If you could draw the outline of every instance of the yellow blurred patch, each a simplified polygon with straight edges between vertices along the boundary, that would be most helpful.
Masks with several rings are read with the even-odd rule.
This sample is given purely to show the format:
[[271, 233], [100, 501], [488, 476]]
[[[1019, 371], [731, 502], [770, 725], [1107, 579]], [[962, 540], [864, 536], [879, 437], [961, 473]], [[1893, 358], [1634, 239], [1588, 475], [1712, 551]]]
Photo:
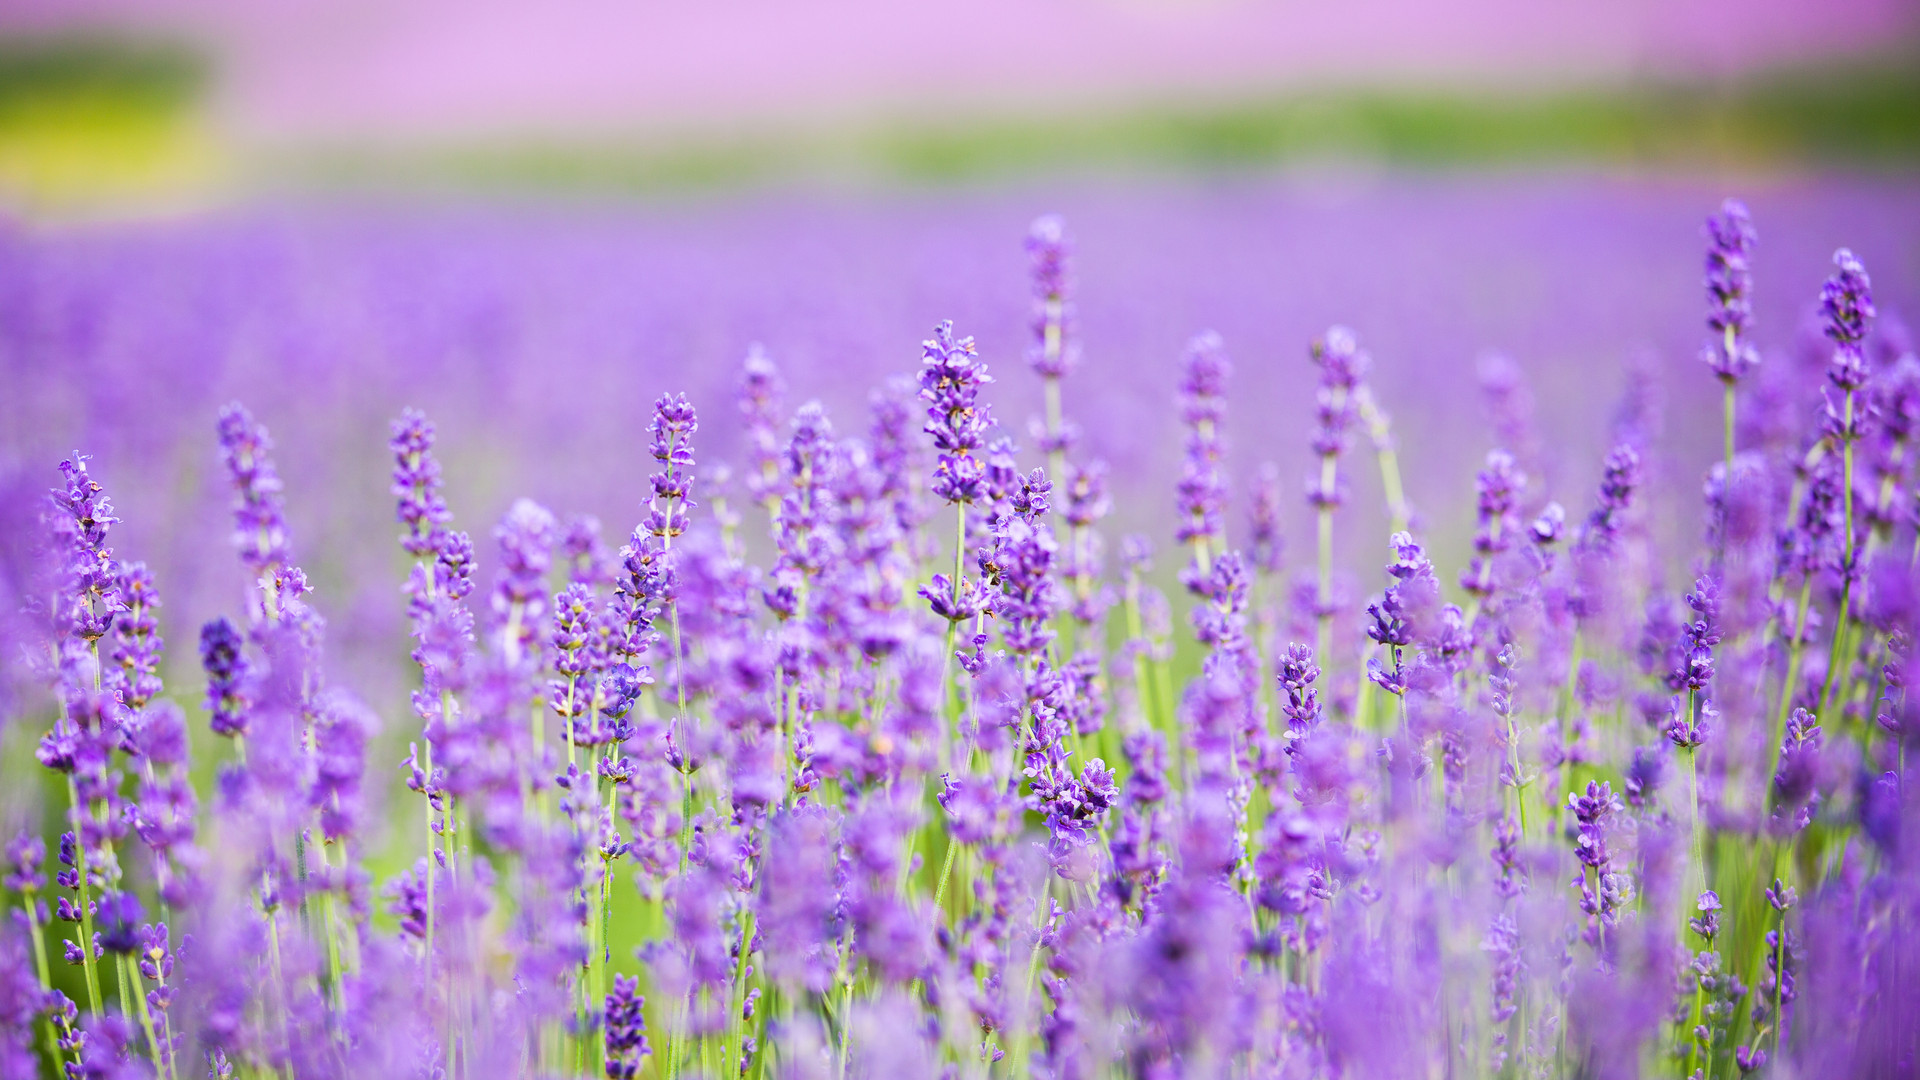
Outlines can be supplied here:
[[6, 102], [0, 109], [0, 196], [28, 213], [83, 209], [130, 202], [171, 201], [207, 190], [219, 174], [221, 157], [215, 138], [200, 119], [172, 104], [132, 100], [122, 95], [80, 91]]

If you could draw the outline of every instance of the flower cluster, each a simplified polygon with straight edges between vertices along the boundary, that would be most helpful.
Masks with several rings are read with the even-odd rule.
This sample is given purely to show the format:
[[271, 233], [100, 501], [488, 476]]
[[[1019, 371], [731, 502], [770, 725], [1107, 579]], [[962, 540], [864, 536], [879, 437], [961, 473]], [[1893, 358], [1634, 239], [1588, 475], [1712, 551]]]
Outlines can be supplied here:
[[[199, 677], [167, 664], [165, 575], [122, 554], [106, 464], [75, 454], [41, 479], [23, 525], [39, 542], [0, 546], [0, 588], [26, 615], [0, 620], [2, 735], [25, 730], [45, 788], [15, 801], [60, 812], [5, 844], [0, 942], [0, 1076], [183, 1077], [1190, 1076], [1905, 1075], [1914, 1053], [1916, 707], [1905, 687], [1920, 615], [1914, 579], [1920, 360], [1877, 324], [1865, 267], [1844, 250], [1823, 293], [1825, 399], [1759, 369], [1749, 214], [1731, 200], [1708, 223], [1709, 364], [1726, 398], [1727, 454], [1702, 478], [1662, 452], [1643, 403], [1629, 403], [1602, 459], [1564, 463], [1538, 431], [1520, 364], [1486, 365], [1494, 432], [1471, 507], [1406, 498], [1386, 409], [1400, 388], [1363, 382], [1368, 357], [1341, 327], [1314, 344], [1310, 557], [1291, 564], [1275, 466], [1237, 477], [1226, 449], [1229, 362], [1218, 334], [1195, 336], [1166, 388], [1186, 439], [1172, 515], [1131, 519], [1187, 550], [1156, 574], [1151, 537], [1127, 536], [1110, 572], [1099, 529], [1135, 486], [1078, 450], [1060, 382], [1080, 360], [1065, 227], [1044, 217], [1030, 231], [1031, 371], [1048, 406], [1029, 448], [996, 434], [977, 345], [942, 322], [922, 346], [918, 373], [875, 392], [863, 422], [810, 400], [789, 411], [780, 370], [756, 346], [736, 383], [742, 441], [702, 443], [694, 396], [661, 393], [631, 438], [654, 462], [629, 488], [627, 543], [612, 553], [596, 519], [511, 500], [483, 552], [459, 529], [444, 475], [469, 463], [419, 410], [400, 411], [386, 447], [401, 567], [377, 582], [411, 643], [407, 690], [357, 699], [324, 660], [342, 563], [295, 567], [288, 509], [312, 463], [275, 457], [265, 424], [236, 404], [214, 422], [243, 586], [198, 631]], [[1334, 586], [1336, 515], [1371, 515], [1389, 539], [1338, 545], [1371, 570], [1364, 603], [1343, 604]], [[1380, 460], [1379, 502], [1340, 468], [1358, 428]], [[1592, 512], [1570, 524], [1555, 477], [1599, 474]], [[1237, 440], [1279, 459], [1284, 426]]]

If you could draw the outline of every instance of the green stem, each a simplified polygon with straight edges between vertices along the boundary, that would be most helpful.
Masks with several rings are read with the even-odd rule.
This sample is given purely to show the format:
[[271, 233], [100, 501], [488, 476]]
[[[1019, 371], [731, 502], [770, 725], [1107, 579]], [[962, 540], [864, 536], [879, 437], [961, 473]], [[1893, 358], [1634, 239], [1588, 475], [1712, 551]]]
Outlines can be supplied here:
[[1410, 524], [1410, 510], [1406, 500], [1395, 448], [1392, 441], [1388, 417], [1378, 409], [1369, 390], [1363, 385], [1355, 391], [1361, 418], [1368, 426], [1371, 439], [1374, 443], [1382, 480], [1382, 486], [1390, 519], [1390, 531], [1396, 533], [1406, 531]]
[[70, 798], [75, 811], [75, 853], [81, 920], [81, 938], [79, 942], [89, 1003], [89, 1011], [97, 1015], [101, 1012], [101, 995], [94, 959], [92, 906], [90, 896], [88, 859], [84, 836], [84, 818], [91, 818], [91, 810], [82, 808], [75, 779], [69, 773], [68, 780]]
[[840, 1020], [841, 1036], [839, 1052], [838, 1073], [840, 1080], [847, 1080], [850, 1056], [851, 1028], [851, 1006], [854, 989], [854, 980], [850, 977], [845, 980]]
[[[32, 941], [40, 990], [44, 993], [51, 988], [50, 974], [38, 904], [33, 895], [29, 894], [23, 898]], [[50, 1060], [58, 1060], [58, 1035], [53, 1019], [49, 1016], [45, 1020], [48, 1043], [47, 1052]]]
[[754, 910], [749, 906], [743, 916], [734, 990], [730, 999], [730, 1009], [727, 1026], [729, 1037], [722, 1051], [722, 1068], [726, 1070], [736, 1054], [742, 1052], [745, 1021], [743, 1016], [748, 988], [751, 950], [756, 919]]
[[[954, 696], [951, 676], [958, 622], [949, 618], [941, 661], [942, 719], [947, 728], [939, 744], [942, 770], [950, 764], [951, 750], [955, 728], [952, 705]], [[958, 609], [961, 587], [961, 574], [966, 542], [966, 526], [967, 504], [956, 501], [956, 535], [950, 599], [953, 611]]]
[[[1064, 451], [1057, 444], [1063, 428], [1063, 412], [1061, 400], [1060, 379], [1056, 376], [1048, 376], [1044, 380], [1048, 433], [1055, 446], [1048, 451], [1048, 478], [1056, 484], [1064, 483]], [[1050, 326], [1048, 335], [1050, 349], [1057, 354], [1057, 332]]]
[[123, 955], [120, 959], [122, 995], [129, 993], [127, 988], [130, 982], [132, 988], [131, 993], [137, 1003], [138, 1016], [149, 1047], [151, 1058], [157, 1075], [163, 1078], [169, 1076], [169, 1070], [159, 1041], [145, 994], [140, 992], [139, 976], [131, 970], [132, 958]]
[[[1333, 526], [1331, 506], [1323, 504], [1317, 510], [1318, 539], [1318, 564], [1319, 574], [1316, 648], [1319, 666], [1329, 677], [1327, 685], [1331, 686], [1332, 604]], [[1323, 491], [1330, 489], [1334, 479], [1335, 458], [1323, 458], [1322, 479]]]
[[[1736, 406], [1735, 387], [1733, 382], [1729, 381], [1724, 384], [1723, 405], [1724, 427], [1724, 462], [1725, 468], [1723, 480], [1729, 499], [1733, 481], [1733, 471], [1732, 462], [1735, 455], [1735, 414]], [[1730, 339], [1732, 332], [1729, 327], [1728, 334]]]
[[1793, 639], [1790, 643], [1787, 670], [1784, 676], [1780, 700], [1775, 721], [1768, 776], [1772, 776], [1777, 771], [1780, 751], [1780, 743], [1784, 739], [1787, 720], [1791, 714], [1793, 697], [1797, 688], [1813, 582], [1810, 574], [1804, 581], [1798, 597], [1796, 623]]
[[1785, 913], [1781, 911], [1777, 920], [1777, 935], [1774, 952], [1775, 956], [1773, 1019], [1773, 1041], [1774, 1058], [1778, 1058], [1784, 1019], [1782, 999], [1784, 976]]
[[[1837, 680], [1850, 606], [1854, 548], [1853, 472], [1854, 466], [1853, 441], [1849, 438], [1842, 438], [1844, 530], [1842, 541], [1844, 556], [1841, 599], [1833, 631], [1830, 659], [1819, 702], [1819, 709], [1824, 719]], [[1850, 429], [1854, 418], [1854, 393], [1850, 389], [1845, 396], [1844, 415], [1846, 424]]]
[[945, 854], [935, 893], [933, 908], [936, 917], [942, 917], [944, 897], [947, 889], [952, 868], [958, 851], [961, 845], [959, 840], [949, 835]]
[[[423, 954], [423, 970], [431, 981], [436, 924], [435, 873], [437, 843], [434, 829], [433, 780], [433, 746], [431, 738], [422, 738], [425, 747], [423, 756], [425, 780], [423, 791], [427, 846], [425, 864], [425, 893], [426, 915]], [[442, 722], [447, 721], [443, 714]]]

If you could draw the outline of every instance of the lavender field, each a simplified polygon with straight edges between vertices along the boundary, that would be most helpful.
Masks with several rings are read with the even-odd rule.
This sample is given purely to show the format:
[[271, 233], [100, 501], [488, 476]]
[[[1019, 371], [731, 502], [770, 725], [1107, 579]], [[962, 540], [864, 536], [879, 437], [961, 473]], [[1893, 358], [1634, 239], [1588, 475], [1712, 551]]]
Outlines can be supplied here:
[[1920, 1072], [1920, 802], [1904, 790], [1916, 712], [1903, 687], [1917, 625], [1919, 358], [1900, 316], [1920, 303], [1920, 192], [1892, 179], [1757, 180], [1738, 195], [1687, 180], [1329, 174], [1206, 181], [1070, 182], [852, 197], [791, 193], [634, 203], [272, 206], [153, 223], [0, 227], [0, 765], [9, 921], [0, 932], [0, 1076], [901, 1077], [1913, 1076]]

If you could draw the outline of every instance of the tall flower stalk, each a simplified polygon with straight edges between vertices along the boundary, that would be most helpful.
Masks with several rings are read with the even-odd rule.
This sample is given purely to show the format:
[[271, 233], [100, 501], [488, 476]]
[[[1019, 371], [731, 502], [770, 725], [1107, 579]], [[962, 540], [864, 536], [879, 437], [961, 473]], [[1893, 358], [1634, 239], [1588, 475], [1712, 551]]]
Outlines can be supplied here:
[[1731, 480], [1735, 450], [1735, 395], [1738, 382], [1760, 362], [1759, 352], [1747, 340], [1753, 321], [1750, 257], [1758, 237], [1745, 204], [1729, 197], [1718, 212], [1707, 219], [1705, 229], [1709, 242], [1705, 260], [1705, 285], [1708, 297], [1707, 326], [1719, 335], [1703, 349], [1702, 358], [1723, 385], [1724, 469]]
[[1318, 459], [1318, 471], [1308, 479], [1308, 501], [1317, 519], [1318, 577], [1313, 607], [1317, 628], [1316, 652], [1323, 668], [1330, 668], [1332, 660], [1332, 634], [1335, 605], [1333, 577], [1333, 515], [1345, 499], [1345, 486], [1339, 471], [1340, 460], [1350, 446], [1352, 428], [1358, 418], [1359, 402], [1356, 392], [1370, 361], [1351, 330], [1336, 325], [1311, 346], [1310, 356], [1321, 372], [1315, 395], [1316, 426], [1310, 447]]
[[[1825, 434], [1831, 445], [1837, 445], [1842, 455], [1841, 489], [1843, 516], [1840, 557], [1841, 595], [1833, 629], [1829, 662], [1819, 704], [1824, 715], [1837, 685], [1849, 629], [1849, 618], [1854, 582], [1860, 571], [1854, 504], [1854, 447], [1862, 437], [1867, 419], [1858, 398], [1871, 373], [1863, 343], [1870, 323], [1876, 314], [1867, 270], [1850, 251], [1841, 248], [1834, 256], [1835, 272], [1823, 286], [1821, 302], [1824, 335], [1834, 344], [1826, 375], [1831, 388], [1826, 397]], [[1841, 395], [1837, 405], [1832, 390]]]
[[919, 397], [927, 403], [925, 433], [931, 436], [938, 458], [931, 480], [932, 494], [954, 507], [956, 524], [953, 574], [950, 579], [937, 573], [922, 591], [936, 615], [947, 621], [941, 682], [944, 694], [950, 694], [948, 670], [953, 654], [958, 626], [980, 615], [982, 604], [972, 596], [961, 570], [968, 542], [968, 508], [986, 493], [986, 463], [982, 455], [987, 435], [994, 426], [989, 405], [978, 400], [981, 388], [993, 381], [978, 357], [972, 337], [955, 338], [951, 320], [935, 326], [933, 337], [923, 342]]

